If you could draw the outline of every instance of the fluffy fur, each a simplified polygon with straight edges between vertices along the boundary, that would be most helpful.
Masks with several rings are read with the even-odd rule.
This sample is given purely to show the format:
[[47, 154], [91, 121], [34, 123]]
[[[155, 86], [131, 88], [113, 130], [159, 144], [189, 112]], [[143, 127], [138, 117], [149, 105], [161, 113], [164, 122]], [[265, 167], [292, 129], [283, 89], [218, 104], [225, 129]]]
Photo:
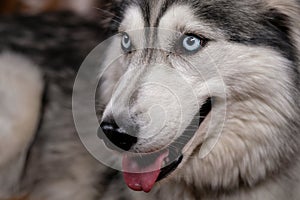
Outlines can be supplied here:
[[[137, 49], [133, 54], [123, 56], [108, 69], [102, 78], [98, 91], [102, 109], [98, 110], [99, 118], [103, 120], [112, 117], [121, 125], [130, 127], [132, 124], [141, 128], [136, 133], [139, 139], [133, 150], [140, 153], [151, 152], [169, 143], [172, 139], [180, 136], [208, 96], [215, 97], [212, 111], [206, 118], [192, 139], [184, 143], [182, 162], [174, 172], [157, 184], [149, 194], [130, 191], [123, 182], [119, 173], [104, 166], [93, 159], [84, 148], [76, 134], [71, 111], [71, 96], [74, 77], [81, 62], [90, 49], [102, 40], [102, 29], [97, 22], [84, 21], [71, 14], [58, 14], [33, 17], [23, 16], [0, 19], [1, 26], [5, 28], [6, 32], [1, 32], [1, 50], [16, 51], [24, 55], [13, 56], [14, 60], [20, 60], [31, 68], [24, 75], [33, 76], [30, 83], [37, 83], [29, 86], [37, 97], [22, 93], [23, 86], [18, 76], [13, 74], [21, 90], [18, 95], [30, 99], [33, 107], [26, 112], [30, 117], [24, 127], [25, 133], [7, 132], [10, 138], [18, 134], [17, 140], [23, 145], [7, 145], [11, 139], [1, 140], [0, 148], [11, 149], [9, 159], [18, 160], [17, 152], [28, 147], [36, 126], [42, 85], [39, 73], [43, 74], [45, 83], [43, 103], [38, 131], [29, 150], [23, 152], [27, 157], [25, 167], [21, 164], [14, 174], [22, 174], [19, 184], [21, 188], [12, 195], [26, 193], [32, 200], [99, 199], [142, 199], [233, 200], [237, 199], [248, 200], [265, 199], [270, 200], [299, 199], [299, 170], [299, 129], [299, 77], [300, 25], [299, 1], [289, 0], [284, 1], [276, 0], [235, 1], [215, 0], [204, 1], [156, 0], [139, 0], [135, 1], [119, 1], [111, 8], [113, 19], [104, 21], [111, 28], [109, 33], [128, 32]], [[206, 46], [195, 55], [181, 56], [169, 50], [178, 36], [173, 31], [203, 35], [210, 39]], [[22, 125], [22, 120], [17, 115], [8, 122], [4, 122], [9, 116], [2, 111], [22, 104], [26, 102], [4, 101], [5, 107], [0, 103], [1, 114], [0, 120], [1, 130], [11, 123]], [[123, 54], [120, 45], [120, 37], [117, 37], [107, 49], [105, 67], [113, 59]], [[152, 27], [146, 41], [152, 41], [150, 47], [158, 47], [153, 37], [158, 29], [159, 46], [168, 51], [153, 49], [144, 49], [145, 38], [143, 32], [146, 27]], [[5, 54], [0, 57], [1, 76], [7, 77], [13, 68], [4, 68], [7, 59], [11, 60], [12, 54]], [[9, 181], [1, 177], [0, 184], [1, 192], [6, 196], [12, 192], [3, 186], [15, 184], [14, 175], [8, 175]], [[149, 115], [153, 119], [165, 119], [164, 123], [169, 125], [160, 132], [149, 137], [162, 120], [149, 121]], [[6, 156], [0, 156], [0, 175], [9, 173]], [[11, 93], [9, 84], [1, 82], [0, 91], [9, 97]], [[166, 87], [149, 87], [144, 84], [154, 82]], [[127, 110], [134, 114], [134, 120], [128, 119]], [[25, 56], [30, 57], [32, 61], [23, 60]], [[40, 73], [36, 71], [36, 65], [40, 66]], [[10, 61], [12, 66], [19, 66]]]
[[[191, 141], [184, 147], [184, 159], [176, 171], [170, 175], [156, 191], [161, 199], [285, 199], [298, 199], [299, 179], [298, 175], [299, 131], [299, 41], [300, 37], [299, 20], [299, 4], [295, 1], [269, 1], [264, 1], [151, 1], [123, 2], [122, 20], [116, 30], [128, 33], [135, 46], [133, 52], [119, 59], [120, 61], [109, 67], [125, 71], [113, 92], [107, 87], [100, 88], [105, 97], [112, 95], [104, 112], [103, 121], [114, 119], [120, 127], [134, 126], [139, 128], [134, 134], [138, 137], [138, 141], [131, 149], [138, 153], [149, 153], [171, 143], [173, 138], [178, 138], [178, 123], [185, 128], [197, 111], [191, 94], [178, 77], [174, 76], [169, 69], [174, 68], [194, 91], [199, 105], [203, 104], [208, 95], [217, 98], [210, 117], [206, 119]], [[144, 46], [144, 41], [155, 41], [154, 36], [167, 51], [172, 51], [170, 46], [176, 38], [175, 33], [162, 30], [170, 30], [186, 33], [200, 34], [212, 40], [197, 55], [179, 57], [176, 53], [165, 54], [158, 50]], [[173, 96], [159, 87], [150, 88], [143, 85], [153, 82], [158, 83], [171, 89], [182, 103], [178, 106]], [[108, 51], [109, 58], [120, 54], [119, 42], [114, 42]], [[109, 79], [110, 73], [105, 74], [104, 85], [115, 85], [114, 79]], [[143, 40], [143, 27], [154, 27], [159, 30], [149, 29], [147, 40]], [[151, 131], [160, 126], [162, 120], [167, 120], [160, 132], [153, 135]], [[154, 105], [160, 105], [164, 111], [147, 111]], [[152, 125], [147, 124], [147, 115], [150, 115]], [[183, 110], [183, 121], [178, 113]], [[173, 192], [176, 187], [180, 193]], [[224, 126], [220, 127], [224, 119]]]

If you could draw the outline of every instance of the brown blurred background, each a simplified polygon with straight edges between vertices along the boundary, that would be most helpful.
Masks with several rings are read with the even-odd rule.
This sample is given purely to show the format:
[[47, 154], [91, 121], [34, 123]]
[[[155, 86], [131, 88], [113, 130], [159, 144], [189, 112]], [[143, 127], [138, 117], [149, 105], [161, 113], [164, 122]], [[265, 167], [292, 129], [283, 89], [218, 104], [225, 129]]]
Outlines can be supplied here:
[[104, 0], [1, 0], [0, 3], [0, 14], [8, 14], [23, 13], [34, 14], [44, 12], [64, 10], [70, 10], [78, 13], [83, 15], [87, 15], [92, 11], [94, 11], [103, 4]]
[[[112, 2], [109, 0], [0, 0], [0, 18], [6, 15], [14, 15], [22, 13], [23, 14], [36, 14], [48, 12], [61, 11], [72, 11], [87, 18], [92, 17], [90, 18], [96, 17], [98, 23], [99, 17], [105, 18], [104, 14], [108, 12], [102, 10], [101, 12], [98, 8], [103, 8], [104, 4]], [[8, 199], [0, 199], [1, 200], [30, 200], [26, 195], [24, 196], [18, 196], [14, 198]], [[80, 30], [80, 33], [84, 33], [84, 31]], [[78, 43], [82, 42], [80, 39]], [[85, 36], [79, 37], [81, 38]]]

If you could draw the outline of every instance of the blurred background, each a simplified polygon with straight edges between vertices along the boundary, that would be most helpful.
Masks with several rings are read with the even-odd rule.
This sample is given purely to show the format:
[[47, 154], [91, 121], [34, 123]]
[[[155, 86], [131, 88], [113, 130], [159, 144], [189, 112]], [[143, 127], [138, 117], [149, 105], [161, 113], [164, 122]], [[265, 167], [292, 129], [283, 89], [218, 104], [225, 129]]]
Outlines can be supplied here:
[[60, 11], [64, 10], [73, 11], [77, 13], [82, 15], [87, 16], [93, 13], [95, 13], [97, 7], [102, 7], [103, 3], [108, 0], [1, 0], [0, 3], [0, 13], [3, 14], [11, 14], [18, 13], [35, 14], [44, 12], [55, 11]]
[[[84, 148], [80, 142], [74, 127], [71, 109], [71, 96], [73, 83], [77, 70], [89, 52], [106, 37], [103, 21], [114, 15], [107, 11], [105, 6], [112, 5], [112, 0], [0, 0], [0, 54], [5, 51], [17, 53], [27, 58], [35, 64], [43, 69], [43, 74], [47, 87], [43, 95], [42, 115], [49, 118], [40, 117], [37, 133], [33, 132], [30, 139], [33, 143], [27, 143], [23, 138], [22, 133], [9, 135], [21, 143], [18, 147], [10, 144], [11, 138], [0, 142], [0, 149], [12, 146], [12, 152], [0, 152], [0, 200], [29, 200], [29, 193], [36, 196], [36, 199], [41, 200], [52, 199], [44, 192], [48, 188], [64, 181], [73, 183], [77, 180], [76, 185], [82, 187], [85, 183], [86, 179], [80, 175], [85, 173], [92, 173], [101, 168], [100, 163], [95, 161]], [[91, 170], [82, 167], [83, 173], [70, 170], [74, 166], [79, 166], [83, 163], [90, 163]], [[64, 158], [77, 154], [72, 149], [75, 145], [77, 153], [85, 161], [72, 159], [72, 164]], [[72, 186], [68, 192], [81, 194], [80, 190]], [[52, 146], [60, 150], [60, 144], [63, 150], [50, 151], [47, 147]], [[4, 90], [4, 96], [12, 91], [11, 86]], [[65, 148], [65, 144], [70, 144], [71, 148]], [[12, 155], [8, 159], [3, 154]], [[101, 192], [101, 185], [97, 184], [100, 192]], [[1, 99], [3, 94], [0, 86]], [[0, 126], [0, 140], [2, 130]], [[74, 198], [64, 198], [68, 200]]]

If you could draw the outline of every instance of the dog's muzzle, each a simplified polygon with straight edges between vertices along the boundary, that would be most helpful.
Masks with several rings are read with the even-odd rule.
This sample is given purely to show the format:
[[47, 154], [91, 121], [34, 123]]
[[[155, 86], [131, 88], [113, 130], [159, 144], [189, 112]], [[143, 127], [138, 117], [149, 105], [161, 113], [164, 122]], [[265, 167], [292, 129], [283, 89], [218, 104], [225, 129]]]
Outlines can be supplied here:
[[[179, 137], [167, 147], [161, 150], [152, 153], [140, 154], [142, 153], [131, 155], [124, 154], [122, 166], [125, 181], [130, 188], [136, 191], [150, 192], [155, 183], [163, 179], [169, 175], [179, 166], [183, 159], [183, 155], [182, 150], [193, 137], [206, 117], [211, 112], [212, 106], [212, 99], [208, 98], [205, 104], [203, 104], [198, 114], [194, 118], [183, 134]], [[112, 120], [111, 122], [102, 122], [100, 126], [100, 130], [98, 131], [98, 135], [105, 143], [108, 148], [119, 151], [121, 150], [128, 151], [138, 142], [138, 138], [127, 133]]]

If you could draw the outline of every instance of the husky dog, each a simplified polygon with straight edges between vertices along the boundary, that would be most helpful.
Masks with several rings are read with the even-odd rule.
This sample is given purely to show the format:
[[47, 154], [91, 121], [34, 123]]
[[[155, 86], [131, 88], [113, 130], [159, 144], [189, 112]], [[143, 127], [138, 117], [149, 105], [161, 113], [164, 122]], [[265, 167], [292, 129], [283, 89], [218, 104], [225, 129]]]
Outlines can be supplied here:
[[116, 33], [107, 49], [96, 97], [102, 106], [96, 107], [100, 123], [99, 136], [107, 146], [111, 155], [118, 154], [122, 157], [121, 173], [103, 166], [88, 154], [77, 136], [72, 117], [71, 95], [74, 78], [84, 55], [102, 39], [96, 22], [85, 22], [71, 15], [1, 18], [0, 61], [0, 93], [3, 98], [0, 102], [0, 150], [0, 199], [21, 195], [27, 196], [32, 200], [132, 199], [241, 200], [255, 200], [259, 199], [276, 200], [287, 199], [298, 200], [300, 196], [299, 132], [300, 128], [299, 80], [300, 30], [300, 2], [296, 0], [208, 0], [204, 1], [154, 0], [121, 1], [110, 3], [113, 18], [105, 20], [111, 34]]
[[[101, 119], [101, 136], [109, 148], [123, 153], [122, 168], [125, 182], [130, 189], [156, 194], [158, 199], [239, 199], [247, 200], [262, 199], [299, 199], [300, 179], [299, 175], [300, 123], [299, 96], [300, 2], [292, 0], [258, 0], [250, 1], [238, 0], [179, 1], [173, 0], [143, 0], [139, 1], [121, 1], [120, 6], [121, 12], [113, 19], [120, 21], [113, 26], [119, 35], [112, 43], [107, 52], [107, 60], [108, 70], [104, 72], [100, 86], [100, 98], [107, 103]], [[116, 74], [123, 74], [118, 79]]]

